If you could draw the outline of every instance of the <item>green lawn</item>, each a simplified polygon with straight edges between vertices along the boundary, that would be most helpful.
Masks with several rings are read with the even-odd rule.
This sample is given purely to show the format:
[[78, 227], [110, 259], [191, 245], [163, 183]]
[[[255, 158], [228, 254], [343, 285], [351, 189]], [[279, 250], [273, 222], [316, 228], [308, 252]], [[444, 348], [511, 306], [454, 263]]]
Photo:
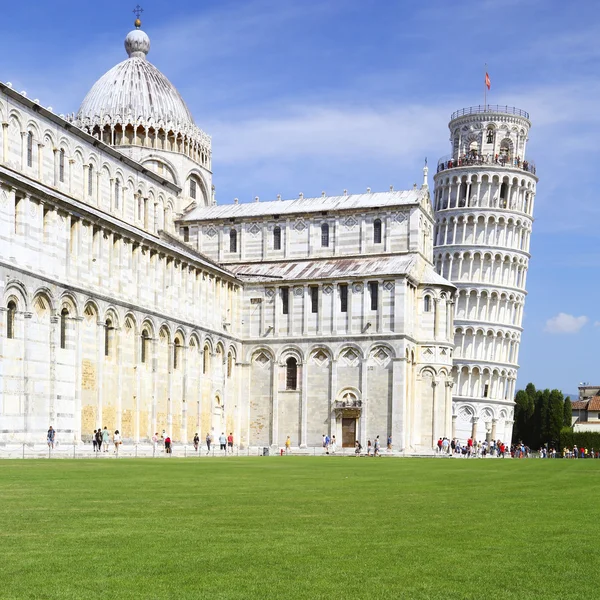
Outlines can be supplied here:
[[600, 597], [598, 550], [600, 531], [600, 460], [471, 460], [278, 457], [274, 458], [0, 461], [0, 598], [120, 599], [138, 598], [283, 599], [353, 598], [394, 599], [584, 599]]

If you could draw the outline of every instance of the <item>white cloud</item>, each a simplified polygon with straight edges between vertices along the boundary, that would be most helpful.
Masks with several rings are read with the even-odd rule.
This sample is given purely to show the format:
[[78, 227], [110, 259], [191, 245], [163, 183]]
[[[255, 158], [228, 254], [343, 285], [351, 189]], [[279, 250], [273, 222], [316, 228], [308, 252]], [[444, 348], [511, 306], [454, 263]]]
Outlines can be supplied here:
[[579, 332], [581, 329], [589, 320], [587, 316], [582, 316], [576, 317], [572, 315], [564, 313], [561, 313], [547, 320], [545, 328], [545, 332], [560, 334], [564, 333], [567, 334], [573, 334]]

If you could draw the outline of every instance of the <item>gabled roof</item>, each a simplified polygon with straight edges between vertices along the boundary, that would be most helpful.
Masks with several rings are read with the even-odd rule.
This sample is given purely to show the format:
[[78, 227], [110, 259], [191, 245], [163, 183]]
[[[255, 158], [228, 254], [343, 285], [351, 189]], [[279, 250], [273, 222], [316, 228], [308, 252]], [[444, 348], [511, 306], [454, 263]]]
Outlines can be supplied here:
[[419, 203], [427, 194], [427, 190], [413, 189], [414, 190], [380, 192], [334, 196], [325, 196], [314, 198], [300, 198], [296, 199], [221, 205], [208, 207], [197, 207], [182, 217], [182, 221], [210, 221], [222, 219], [254, 217], [265, 216], [316, 213], [332, 211], [385, 208]]

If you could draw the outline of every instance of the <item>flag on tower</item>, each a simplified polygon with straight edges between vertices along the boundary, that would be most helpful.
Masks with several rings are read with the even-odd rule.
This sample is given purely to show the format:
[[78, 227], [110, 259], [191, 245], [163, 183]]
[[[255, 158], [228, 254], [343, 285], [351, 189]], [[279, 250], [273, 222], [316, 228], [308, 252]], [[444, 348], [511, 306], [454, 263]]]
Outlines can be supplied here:
[[485, 84], [488, 90], [490, 90], [491, 86], [491, 83], [490, 78], [488, 73], [486, 71], [485, 78]]

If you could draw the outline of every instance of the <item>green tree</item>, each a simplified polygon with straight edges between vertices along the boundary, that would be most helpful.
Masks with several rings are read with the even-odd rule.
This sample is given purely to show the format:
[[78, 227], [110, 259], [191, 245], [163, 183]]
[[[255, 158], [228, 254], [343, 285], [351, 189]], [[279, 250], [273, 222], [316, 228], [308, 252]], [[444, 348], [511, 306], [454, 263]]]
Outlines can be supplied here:
[[563, 411], [563, 423], [565, 427], [572, 427], [572, 405], [571, 401], [569, 397], [567, 397], [564, 402]]
[[513, 432], [513, 441], [517, 442], [522, 441], [530, 446], [533, 427], [532, 417], [534, 412], [534, 402], [532, 397], [524, 390], [520, 390], [516, 393], [515, 400], [515, 422]]
[[554, 446], [559, 442], [561, 429], [564, 423], [564, 398], [562, 392], [554, 388], [549, 395], [547, 423], [547, 439], [541, 441], [544, 442], [552, 442]]
[[533, 431], [531, 444], [535, 449], [548, 441], [549, 434], [548, 429], [548, 416], [549, 406], [550, 390], [546, 389], [547, 390], [537, 390], [533, 418]]

